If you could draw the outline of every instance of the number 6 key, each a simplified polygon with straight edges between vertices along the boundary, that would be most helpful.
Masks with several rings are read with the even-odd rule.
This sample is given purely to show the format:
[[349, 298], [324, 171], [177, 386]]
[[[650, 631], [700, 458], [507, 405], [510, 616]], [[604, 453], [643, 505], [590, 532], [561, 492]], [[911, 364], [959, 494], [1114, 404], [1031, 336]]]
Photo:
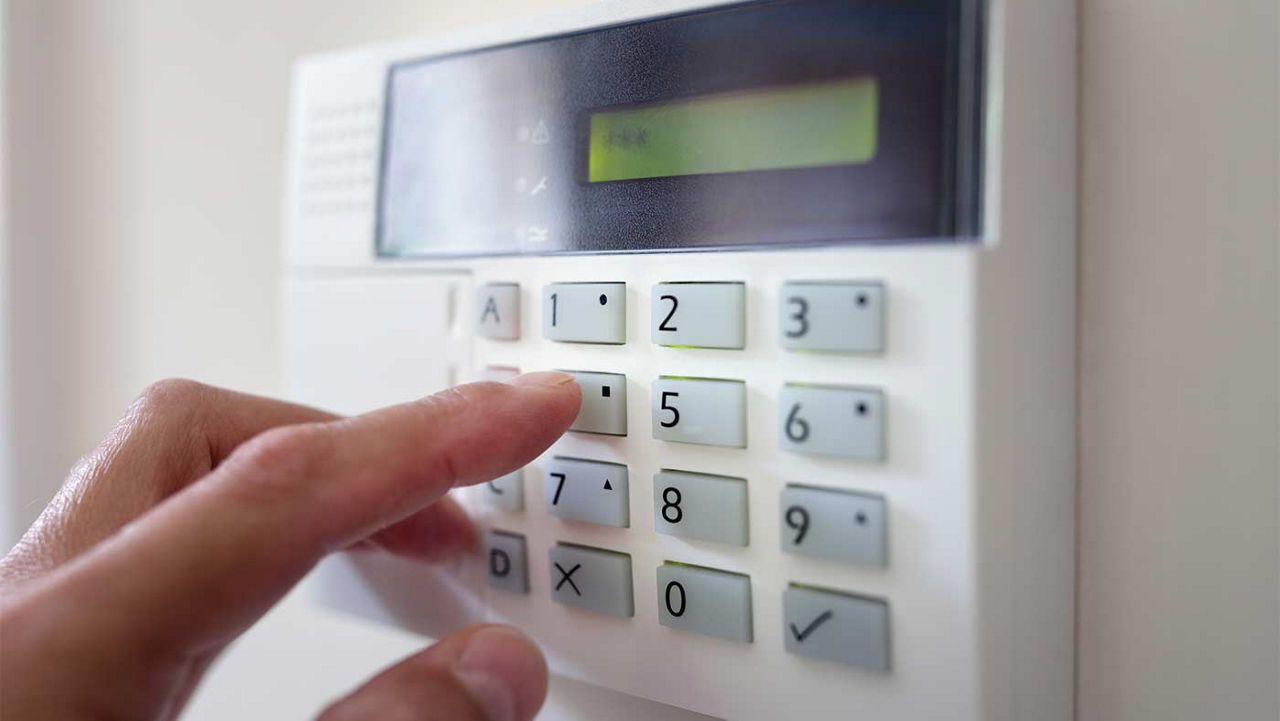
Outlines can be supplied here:
[[851, 458], [869, 461], [883, 460], [885, 453], [885, 401], [883, 392], [877, 389], [811, 385], [807, 384], [785, 384], [779, 395], [778, 407], [779, 425], [778, 436], [780, 449], [801, 453]]

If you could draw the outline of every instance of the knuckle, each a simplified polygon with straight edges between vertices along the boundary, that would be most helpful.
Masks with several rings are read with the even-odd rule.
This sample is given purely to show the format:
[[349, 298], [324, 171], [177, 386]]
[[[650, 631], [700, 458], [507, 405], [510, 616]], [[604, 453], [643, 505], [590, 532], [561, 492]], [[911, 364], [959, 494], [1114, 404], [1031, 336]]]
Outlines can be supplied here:
[[[101, 477], [128, 455], [128, 449], [142, 450], [154, 460], [154, 466], [165, 471], [176, 480], [199, 470], [207, 471], [210, 463], [207, 444], [203, 439], [211, 398], [216, 389], [194, 381], [178, 378], [170, 378], [150, 384], [138, 395], [99, 446], [80, 460], [71, 473], [72, 478], [86, 483]], [[162, 484], [156, 491], [164, 495], [175, 489], [170, 485]]]
[[169, 378], [152, 383], [142, 392], [130, 407], [120, 425], [131, 428], [152, 424], [158, 424], [186, 431], [199, 424], [205, 407], [214, 391], [212, 387], [191, 380], [179, 378]]
[[263, 432], [238, 448], [226, 463], [232, 467], [233, 475], [243, 480], [237, 485], [256, 495], [270, 497], [293, 495], [299, 482], [305, 482], [325, 461], [329, 446], [325, 429], [319, 423], [279, 427]]
[[308, 465], [316, 452], [320, 433], [316, 426], [308, 425], [280, 427], [268, 430], [256, 436], [235, 452], [242, 465], [255, 470], [277, 470], [287, 471], [300, 469]]
[[190, 408], [205, 400], [211, 389], [210, 387], [192, 380], [181, 378], [168, 378], [150, 384], [138, 398], [138, 403], [143, 406], [152, 409]]

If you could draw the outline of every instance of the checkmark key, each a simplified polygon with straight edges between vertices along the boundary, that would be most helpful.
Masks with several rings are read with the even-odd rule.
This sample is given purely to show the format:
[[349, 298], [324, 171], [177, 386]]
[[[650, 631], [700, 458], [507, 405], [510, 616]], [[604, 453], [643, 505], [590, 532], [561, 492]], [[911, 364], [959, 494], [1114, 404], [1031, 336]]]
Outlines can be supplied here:
[[802, 630], [797, 627], [794, 623], [789, 624], [790, 629], [797, 642], [803, 642], [815, 630], [821, 625], [832, 618], [834, 614], [832, 610], [826, 610], [811, 622]]
[[837, 590], [790, 584], [783, 593], [782, 635], [786, 653], [885, 672], [890, 670], [889, 606], [886, 600]]

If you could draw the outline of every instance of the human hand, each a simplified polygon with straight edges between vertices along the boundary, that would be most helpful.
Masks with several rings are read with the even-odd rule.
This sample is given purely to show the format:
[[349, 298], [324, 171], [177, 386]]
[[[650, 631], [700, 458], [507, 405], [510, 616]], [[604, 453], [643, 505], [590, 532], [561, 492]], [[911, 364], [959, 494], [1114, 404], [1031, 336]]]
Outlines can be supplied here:
[[[0, 566], [0, 719], [174, 719], [220, 651], [267, 611], [328, 552], [369, 544], [416, 557], [435, 557], [475, 546], [477, 534], [463, 510], [444, 495], [452, 487], [480, 483], [510, 472], [536, 457], [568, 428], [580, 405], [580, 392], [568, 374], [549, 372], [452, 389], [421, 400], [345, 419], [318, 410], [181, 381], [161, 381], [141, 397], [99, 447], [76, 466], [63, 488]], [[383, 672], [324, 712], [321, 719], [432, 719], [508, 721], [532, 718], [546, 696], [546, 664], [534, 644], [513, 628], [482, 626], [458, 632]]]

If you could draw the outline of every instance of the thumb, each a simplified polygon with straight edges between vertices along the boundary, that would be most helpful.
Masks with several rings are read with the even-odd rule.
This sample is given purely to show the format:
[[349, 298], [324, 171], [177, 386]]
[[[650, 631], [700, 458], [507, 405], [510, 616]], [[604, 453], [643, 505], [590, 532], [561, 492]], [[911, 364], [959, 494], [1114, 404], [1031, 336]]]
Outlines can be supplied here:
[[541, 706], [547, 691], [547, 668], [541, 653], [528, 637], [511, 628], [500, 626], [481, 626], [459, 632], [384, 671], [350, 695], [334, 704], [321, 715], [320, 721], [353, 721], [408, 718], [426, 721], [529, 721]]

